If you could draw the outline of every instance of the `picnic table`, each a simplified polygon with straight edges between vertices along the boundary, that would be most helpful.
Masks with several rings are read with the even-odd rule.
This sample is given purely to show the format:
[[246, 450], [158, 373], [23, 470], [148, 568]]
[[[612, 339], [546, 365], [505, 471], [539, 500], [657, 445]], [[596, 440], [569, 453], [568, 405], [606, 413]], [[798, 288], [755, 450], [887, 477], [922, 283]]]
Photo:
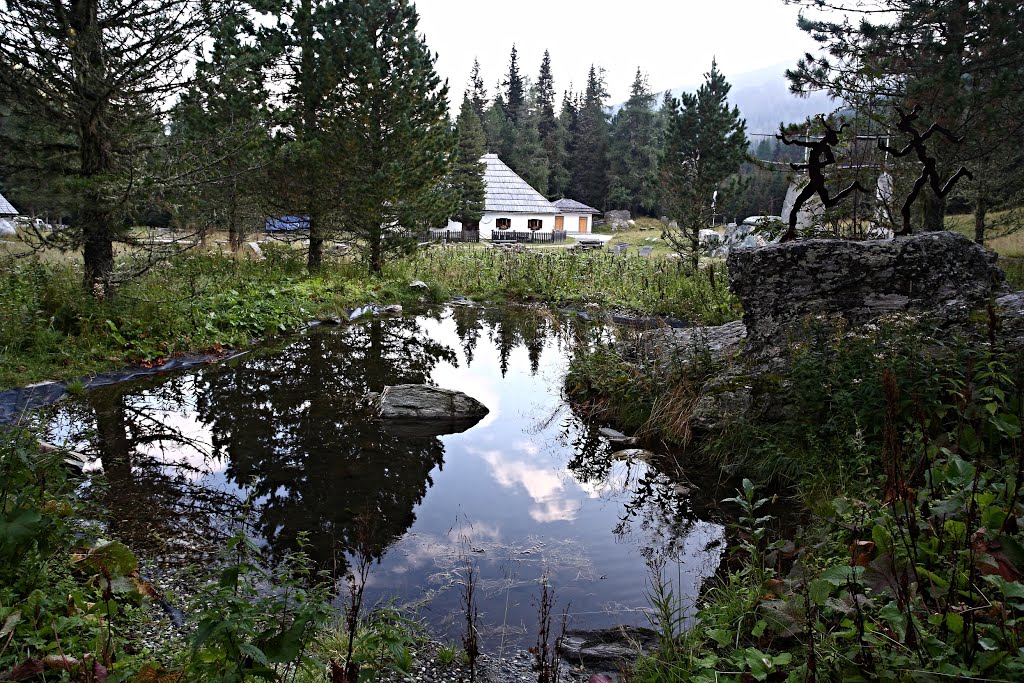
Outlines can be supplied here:
[[602, 240], [594, 238], [577, 238], [575, 248], [581, 250], [600, 250], [604, 243]]

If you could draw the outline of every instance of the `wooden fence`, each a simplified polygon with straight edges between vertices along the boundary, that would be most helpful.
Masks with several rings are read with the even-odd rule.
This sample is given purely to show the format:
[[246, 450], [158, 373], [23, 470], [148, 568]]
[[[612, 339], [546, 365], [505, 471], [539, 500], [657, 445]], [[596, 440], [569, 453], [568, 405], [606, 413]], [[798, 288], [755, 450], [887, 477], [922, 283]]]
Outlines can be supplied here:
[[529, 231], [524, 232], [504, 231], [492, 230], [491, 241], [496, 243], [505, 242], [549, 243], [561, 243], [567, 240], [565, 231], [557, 231], [548, 233]]

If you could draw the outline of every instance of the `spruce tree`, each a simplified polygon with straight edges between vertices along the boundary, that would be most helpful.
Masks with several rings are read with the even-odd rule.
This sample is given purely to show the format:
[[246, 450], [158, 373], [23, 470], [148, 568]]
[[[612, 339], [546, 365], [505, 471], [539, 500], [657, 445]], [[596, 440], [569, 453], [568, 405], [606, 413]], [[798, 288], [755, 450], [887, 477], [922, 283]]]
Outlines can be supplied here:
[[478, 59], [474, 58], [470, 79], [470, 96], [473, 107], [482, 125], [485, 119], [488, 100], [487, 90], [480, 72], [480, 65]]
[[486, 152], [484, 132], [471, 97], [467, 94], [464, 98], [456, 124], [457, 149], [451, 177], [451, 186], [457, 198], [454, 220], [461, 222], [465, 230], [477, 230], [485, 207], [485, 194], [484, 173], [487, 166], [480, 160]]
[[578, 107], [575, 99], [568, 90], [563, 93], [563, 98], [558, 119], [558, 140], [554, 152], [556, 156], [550, 157], [549, 172], [549, 192], [552, 199], [564, 197], [568, 194], [570, 179], [570, 171], [567, 165], [575, 147], [575, 136], [578, 120]]
[[440, 189], [454, 155], [454, 143], [448, 118], [447, 85], [440, 80], [434, 68], [435, 57], [417, 30], [419, 18], [414, 5], [406, 0], [348, 0], [342, 4], [348, 38], [341, 52], [333, 55], [339, 66], [341, 100], [333, 113], [337, 130], [332, 151], [336, 154], [344, 182], [339, 198], [347, 229], [357, 236], [370, 273], [381, 273], [387, 253], [407, 247], [408, 241], [402, 229], [424, 228], [441, 221], [452, 213], [449, 198]]
[[549, 51], [545, 50], [535, 89], [535, 93], [538, 136], [546, 157], [548, 182], [546, 187], [537, 188], [552, 198], [558, 196], [558, 178], [561, 172], [560, 166], [564, 163], [562, 152], [558, 118], [555, 109], [555, 97], [554, 82]]
[[747, 155], [746, 125], [737, 107], [729, 107], [727, 97], [731, 88], [713, 60], [711, 70], [705, 76], [705, 82], [696, 93], [684, 93], [679, 100], [672, 99], [670, 120], [660, 164], [662, 201], [670, 216], [678, 222], [678, 228], [666, 230], [666, 236], [680, 254], [687, 254], [695, 271], [699, 265], [699, 231], [711, 225], [714, 193], [723, 189], [725, 181], [739, 170]]
[[306, 267], [312, 272], [321, 268], [325, 240], [340, 233], [342, 226], [337, 197], [347, 181], [337, 163], [338, 157], [334, 144], [338, 134], [339, 111], [343, 110], [342, 101], [347, 95], [341, 86], [338, 56], [343, 53], [350, 39], [348, 27], [341, 27], [339, 17], [346, 17], [352, 12], [348, 3], [335, 3], [328, 0], [284, 0], [278, 11], [278, 24], [261, 32], [261, 40], [268, 50], [277, 50], [281, 56], [286, 88], [275, 116], [278, 121], [276, 158], [268, 173], [267, 189], [273, 214], [303, 217], [308, 224], [309, 242]]
[[655, 96], [648, 86], [646, 78], [638, 68], [631, 90], [630, 98], [615, 116], [612, 123], [610, 149], [610, 178], [609, 203], [613, 208], [628, 209], [634, 214], [652, 214], [657, 206], [657, 160], [659, 152], [659, 136], [657, 114], [654, 110]]
[[[982, 224], [990, 199], [991, 159], [1008, 145], [1019, 148], [1019, 121], [1024, 115], [1019, 94], [1022, 75], [1020, 56], [1024, 43], [1019, 27], [1024, 18], [1024, 6], [1017, 0], [880, 0], [869, 7], [856, 0], [836, 0], [828, 4], [828, 16], [815, 14], [822, 9], [818, 0], [786, 0], [805, 9], [799, 25], [824, 48], [820, 56], [808, 55], [787, 73], [794, 92], [824, 91], [845, 101], [879, 125], [890, 127], [897, 119], [892, 106], [922, 106], [922, 126], [937, 122], [965, 139], [959, 144], [935, 135], [929, 142], [929, 151], [939, 159], [940, 174], [947, 176], [962, 163], [979, 171], [972, 185]], [[929, 192], [922, 195], [924, 230], [944, 229], [945, 200]]]
[[164, 156], [164, 112], [156, 105], [184, 91], [191, 76], [184, 66], [207, 32], [211, 8], [185, 0], [151, 0], [140, 6], [136, 0], [6, 0], [0, 21], [0, 99], [5, 108], [3, 119], [17, 121], [17, 126], [0, 125], [0, 164], [6, 182], [41, 182], [64, 198], [73, 209], [73, 230], [62, 234], [70, 240], [61, 246], [83, 250], [85, 288], [96, 297], [108, 296], [115, 284], [114, 241], [127, 239], [134, 209], [158, 192], [166, 176], [156, 173], [151, 162]]
[[173, 111], [173, 140], [178, 153], [188, 155], [198, 167], [195, 174], [204, 181], [189, 187], [190, 192], [178, 193], [177, 204], [189, 207], [192, 215], [185, 218], [199, 223], [202, 229], [215, 227], [227, 230], [232, 251], [239, 250], [246, 233], [262, 226], [264, 215], [256, 200], [258, 193], [258, 174], [270, 154], [269, 135], [272, 125], [268, 104], [269, 95], [265, 83], [267, 70], [276, 55], [257, 41], [251, 4], [241, 3], [229, 7], [212, 28], [213, 41], [210, 56], [197, 63], [195, 81]]
[[575, 199], [599, 209], [605, 207], [608, 187], [607, 174], [609, 137], [608, 120], [605, 104], [607, 94], [602, 71], [591, 65], [586, 89], [576, 119], [576, 129], [573, 136], [572, 153], [567, 161], [570, 172], [569, 193]]
[[505, 160], [512, 169], [534, 188], [543, 194], [548, 190], [549, 170], [548, 156], [539, 135], [539, 113], [532, 95], [522, 110], [518, 120], [514, 125], [514, 143]]
[[513, 123], [517, 123], [520, 115], [526, 103], [526, 91], [519, 67], [517, 49], [514, 44], [511, 51], [508, 74], [503, 84], [504, 88], [504, 98], [506, 115]]
[[508, 117], [506, 113], [507, 109], [503, 95], [499, 94], [485, 113], [484, 128], [488, 151], [498, 155], [504, 162], [514, 154], [516, 143], [516, 130], [514, 124]]

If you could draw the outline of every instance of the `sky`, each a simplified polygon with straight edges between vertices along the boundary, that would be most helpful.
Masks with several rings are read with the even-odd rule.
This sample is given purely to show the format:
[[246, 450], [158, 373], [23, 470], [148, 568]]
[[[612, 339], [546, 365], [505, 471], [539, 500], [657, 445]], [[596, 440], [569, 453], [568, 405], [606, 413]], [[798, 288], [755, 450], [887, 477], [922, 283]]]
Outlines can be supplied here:
[[610, 104], [626, 100], [638, 66], [648, 75], [653, 92], [700, 83], [715, 57], [726, 78], [778, 64], [791, 63], [815, 46], [809, 37], [796, 27], [797, 8], [783, 4], [782, 0], [535, 0], [415, 0], [420, 16], [420, 28], [430, 48], [438, 54], [436, 68], [441, 77], [448, 80], [453, 107], [459, 106], [475, 57], [479, 59], [488, 94], [494, 96], [495, 86], [505, 75], [513, 42], [518, 49], [521, 73], [535, 80], [545, 48], [550, 50], [558, 100], [567, 88], [583, 89], [590, 64], [605, 68]]

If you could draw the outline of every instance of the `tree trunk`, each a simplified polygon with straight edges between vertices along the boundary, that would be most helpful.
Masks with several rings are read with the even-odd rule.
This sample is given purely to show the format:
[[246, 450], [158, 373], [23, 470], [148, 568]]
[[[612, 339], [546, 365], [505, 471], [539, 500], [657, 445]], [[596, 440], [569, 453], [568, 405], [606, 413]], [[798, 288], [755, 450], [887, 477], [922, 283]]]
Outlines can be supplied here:
[[320, 224], [319, 218], [313, 215], [309, 215], [309, 244], [307, 266], [307, 270], [312, 273], [321, 269], [323, 256], [323, 246], [324, 240]]
[[691, 265], [695, 275], [699, 269], [699, 250], [700, 246], [699, 241], [700, 237], [699, 228], [697, 228], [688, 236], [690, 237], [691, 259]]
[[79, 141], [80, 173], [88, 188], [83, 195], [79, 219], [84, 239], [84, 287], [94, 296], [101, 299], [110, 293], [114, 266], [112, 213], [105, 201], [102, 190], [90, 184], [112, 171], [110, 128], [108, 118], [107, 86], [103, 51], [102, 30], [98, 22], [98, 0], [84, 0], [72, 5], [73, 13], [70, 22], [78, 37], [72, 52], [72, 60], [78, 107], [77, 113]]
[[85, 202], [91, 206], [83, 207], [79, 218], [82, 227], [84, 243], [83, 253], [84, 263], [84, 286], [88, 292], [98, 299], [102, 299], [112, 293], [112, 279], [114, 267], [113, 240], [108, 225], [109, 217], [105, 211], [94, 207], [94, 202], [102, 201], [92, 193], [86, 193]]
[[980, 245], [984, 245], [985, 241], [985, 235], [987, 208], [987, 199], [983, 191], [979, 191], [977, 196], [974, 214], [975, 224], [975, 242]]
[[369, 269], [372, 274], [380, 274], [383, 270], [383, 259], [382, 238], [379, 227], [377, 230], [369, 232], [370, 241], [371, 243], [370, 254]]
[[[244, 237], [244, 233], [241, 228], [238, 215], [239, 209], [239, 191], [237, 179], [233, 178], [230, 193], [228, 220], [229, 244], [232, 253], [237, 253], [240, 251]], [[235, 173], [234, 167], [231, 173]]]
[[940, 231], [945, 230], [946, 198], [938, 196], [927, 187], [923, 193], [923, 208], [924, 212], [923, 227], [923, 231], [928, 232]]

